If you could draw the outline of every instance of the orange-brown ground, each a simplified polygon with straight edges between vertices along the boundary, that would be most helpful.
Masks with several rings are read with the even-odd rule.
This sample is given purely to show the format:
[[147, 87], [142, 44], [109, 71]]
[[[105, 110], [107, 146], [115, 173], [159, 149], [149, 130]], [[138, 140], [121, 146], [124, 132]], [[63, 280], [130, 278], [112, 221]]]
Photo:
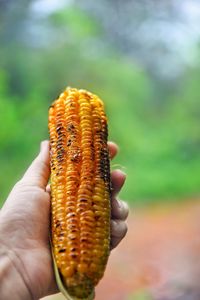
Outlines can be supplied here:
[[[104, 277], [96, 289], [96, 295], [95, 300], [195, 300], [200, 300], [200, 200], [198, 201], [189, 201], [185, 203], [157, 206], [153, 206], [143, 209], [136, 209], [130, 213], [128, 220], [129, 230], [127, 236], [118, 248], [112, 252]], [[59, 295], [52, 297], [47, 297], [46, 300], [52, 300], [65, 299]]]

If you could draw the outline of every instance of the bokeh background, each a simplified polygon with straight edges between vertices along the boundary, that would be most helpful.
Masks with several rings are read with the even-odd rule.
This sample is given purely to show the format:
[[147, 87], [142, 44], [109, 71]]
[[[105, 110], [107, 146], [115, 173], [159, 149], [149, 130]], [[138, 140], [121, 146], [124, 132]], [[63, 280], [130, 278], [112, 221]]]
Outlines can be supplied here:
[[118, 249], [113, 252], [104, 278], [97, 289], [96, 299], [123, 300], [135, 299], [140, 300], [152, 299], [167, 300], [200, 300], [200, 291], [198, 279], [200, 271], [199, 258], [200, 243], [199, 239], [200, 193], [200, 30], [200, 2], [196, 0], [108, 0], [95, 1], [91, 0], [17, 0], [0, 0], [0, 119], [1, 123], [0, 136], [0, 204], [2, 205], [12, 186], [20, 177], [38, 151], [40, 140], [48, 139], [47, 118], [49, 105], [66, 86], [85, 88], [97, 94], [104, 100], [109, 119], [110, 139], [118, 143], [120, 147], [119, 156], [112, 162], [112, 168], [120, 168], [127, 173], [127, 182], [120, 196], [128, 202], [131, 208], [129, 220], [129, 233]]

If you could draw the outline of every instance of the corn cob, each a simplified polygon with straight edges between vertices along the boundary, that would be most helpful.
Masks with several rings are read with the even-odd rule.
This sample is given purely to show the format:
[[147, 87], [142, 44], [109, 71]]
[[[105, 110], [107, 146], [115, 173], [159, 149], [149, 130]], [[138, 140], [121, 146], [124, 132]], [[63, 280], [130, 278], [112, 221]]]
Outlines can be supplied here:
[[49, 120], [51, 171], [51, 239], [53, 255], [57, 277], [59, 277], [59, 284], [65, 295], [72, 299], [93, 299], [94, 295], [93, 291], [95, 286], [103, 276], [110, 250], [110, 166], [107, 142], [107, 119], [104, 110], [104, 106], [102, 102], [96, 95], [84, 90], [79, 90], [72, 88], [67, 88], [51, 106], [49, 110]]

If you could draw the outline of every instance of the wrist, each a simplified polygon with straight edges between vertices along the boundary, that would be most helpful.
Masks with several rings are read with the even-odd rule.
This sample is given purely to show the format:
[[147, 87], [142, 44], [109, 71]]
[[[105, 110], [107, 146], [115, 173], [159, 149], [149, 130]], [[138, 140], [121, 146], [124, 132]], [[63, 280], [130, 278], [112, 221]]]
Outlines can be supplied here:
[[24, 279], [18, 268], [18, 263], [16, 258], [14, 254], [8, 249], [1, 244], [0, 247], [0, 296], [0, 300], [31, 300], [33, 299]]

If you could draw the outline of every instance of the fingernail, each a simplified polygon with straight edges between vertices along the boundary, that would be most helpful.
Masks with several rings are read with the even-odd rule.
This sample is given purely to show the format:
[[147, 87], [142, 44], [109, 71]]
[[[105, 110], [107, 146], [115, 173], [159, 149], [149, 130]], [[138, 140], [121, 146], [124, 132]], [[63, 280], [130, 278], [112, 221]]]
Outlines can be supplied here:
[[[120, 175], [123, 175], [126, 179], [127, 174], [121, 169], [124, 168], [120, 165], [113, 165], [113, 167], [115, 167], [114, 173], [115, 172], [120, 173]], [[119, 168], [116, 168], [117, 167]]]
[[40, 152], [43, 150], [44, 146], [42, 145], [44, 145], [44, 141], [43, 140], [40, 144]]
[[126, 178], [127, 174], [122, 170], [120, 170], [123, 176], [124, 175]]
[[117, 205], [119, 209], [120, 207], [120, 210], [123, 206], [122, 202], [120, 200], [116, 199]]
[[48, 142], [47, 140], [43, 140], [40, 144], [40, 151], [43, 151], [45, 149]]

